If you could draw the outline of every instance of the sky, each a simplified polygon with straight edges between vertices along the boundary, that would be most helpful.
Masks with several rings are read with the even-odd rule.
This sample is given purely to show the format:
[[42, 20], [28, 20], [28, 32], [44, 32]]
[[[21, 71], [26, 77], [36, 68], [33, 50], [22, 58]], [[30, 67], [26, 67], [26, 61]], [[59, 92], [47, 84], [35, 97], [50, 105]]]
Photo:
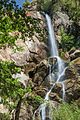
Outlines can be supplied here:
[[[25, 1], [26, 0], [16, 0], [17, 5], [19, 5], [19, 7], [23, 7], [22, 6]], [[29, 0], [31, 1], [33, 0]]]

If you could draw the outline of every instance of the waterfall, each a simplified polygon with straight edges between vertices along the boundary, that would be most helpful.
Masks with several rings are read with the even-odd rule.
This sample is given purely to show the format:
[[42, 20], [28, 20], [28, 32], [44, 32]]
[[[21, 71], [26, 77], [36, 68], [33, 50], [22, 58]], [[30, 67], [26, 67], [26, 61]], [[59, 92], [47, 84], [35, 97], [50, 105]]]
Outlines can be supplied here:
[[51, 19], [48, 14], [44, 15], [46, 16], [47, 23], [49, 35], [49, 41], [51, 50], [50, 51], [51, 56], [58, 56], [58, 49], [56, 43], [55, 37], [52, 24], [51, 21]]
[[[64, 62], [59, 56], [57, 44], [55, 38], [55, 36], [53, 26], [51, 22], [51, 19], [48, 14], [45, 14], [46, 19], [47, 23], [48, 30], [49, 36], [50, 51], [50, 57], [56, 58], [57, 60], [57, 71], [56, 76], [55, 78], [53, 74], [52, 76], [51, 70], [51, 66], [49, 63], [50, 69], [49, 74], [49, 78], [51, 83], [51, 87], [49, 91], [47, 93], [44, 100], [45, 101], [40, 107], [41, 118], [39, 119], [44, 120], [46, 120], [46, 105], [47, 107], [46, 101], [49, 101], [49, 95], [54, 87], [56, 83], [60, 83], [62, 86], [62, 92], [63, 90], [62, 94], [63, 92], [62, 96], [63, 102], [65, 98], [65, 88], [63, 80], [65, 79], [63, 79], [65, 72], [66, 68]], [[55, 79], [55, 83], [51, 81], [53, 80]], [[49, 118], [51, 120], [50, 115]]]

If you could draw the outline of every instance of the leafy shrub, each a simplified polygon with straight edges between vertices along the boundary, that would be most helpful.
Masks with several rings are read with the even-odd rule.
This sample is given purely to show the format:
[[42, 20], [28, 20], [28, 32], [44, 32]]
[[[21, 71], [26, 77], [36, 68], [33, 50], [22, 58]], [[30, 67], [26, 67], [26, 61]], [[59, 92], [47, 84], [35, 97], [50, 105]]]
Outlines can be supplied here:
[[33, 94], [31, 95], [27, 98], [28, 105], [29, 104], [30, 104], [35, 108], [39, 107], [40, 104], [42, 104], [43, 100], [41, 97], [42, 96], [40, 96]]
[[80, 12], [80, 6], [79, 8], [80, 4], [80, 1], [78, 0], [72, 0], [74, 1], [70, 0], [60, 0], [62, 8], [66, 11], [70, 18], [76, 22], [78, 22], [80, 19], [79, 20]]
[[75, 36], [69, 33], [65, 32], [63, 28], [61, 30], [61, 41], [62, 49], [65, 51], [69, 51], [72, 47], [79, 48], [80, 46], [80, 38], [78, 39], [79, 38], [75, 38]]
[[70, 50], [74, 45], [75, 41], [74, 36], [71, 35], [64, 32], [63, 28], [61, 31], [61, 41], [62, 47], [64, 51]]
[[[28, 11], [23, 8], [19, 9], [16, 5], [15, 1], [6, 0], [8, 1], [2, 0], [4, 1], [0, 2], [0, 47], [5, 46], [6, 46], [6, 44], [11, 46], [15, 45], [15, 41], [17, 40], [18, 36], [19, 35], [12, 36], [11, 37], [9, 33], [17, 31], [21, 33], [22, 37], [22, 38], [24, 41], [26, 36], [31, 37], [33, 34], [34, 36], [35, 31], [37, 34], [38, 32], [41, 37], [43, 34], [43, 32], [42, 32], [40, 27], [39, 26], [40, 20], [38, 20], [29, 16], [26, 16], [26, 12]], [[29, 1], [28, 4], [30, 4]]]
[[1, 60], [0, 65], [0, 95], [3, 101], [3, 103], [8, 104], [8, 102], [9, 100], [14, 101], [18, 101], [19, 98], [23, 97], [23, 96], [27, 91], [28, 93], [30, 89], [29, 88], [25, 88], [21, 86], [21, 84], [18, 79], [14, 79], [13, 80], [12, 75], [20, 72], [21, 70], [21, 68], [15, 66], [14, 63], [10, 62], [2, 62]]

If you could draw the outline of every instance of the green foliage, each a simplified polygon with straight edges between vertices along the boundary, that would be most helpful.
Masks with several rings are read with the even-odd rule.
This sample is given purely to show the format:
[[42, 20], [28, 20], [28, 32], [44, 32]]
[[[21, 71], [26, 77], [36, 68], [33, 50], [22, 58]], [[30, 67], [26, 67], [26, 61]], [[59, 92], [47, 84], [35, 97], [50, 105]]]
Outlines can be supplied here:
[[0, 120], [10, 120], [10, 116], [9, 115], [4, 113], [5, 114], [1, 113], [0, 114]]
[[23, 88], [18, 80], [19, 79], [14, 79], [13, 80], [12, 75], [20, 72], [22, 70], [20, 68], [15, 66], [14, 63], [8, 62], [0, 62], [0, 95], [4, 103], [5, 103], [10, 100], [15, 101], [19, 99], [20, 97], [24, 97], [23, 96], [26, 92], [30, 92], [30, 88]]
[[31, 94], [27, 99], [28, 104], [30, 104], [35, 108], [39, 106], [39, 105], [43, 103], [43, 99], [41, 98], [42, 97], [34, 94]]
[[38, 95], [34, 97], [34, 99], [36, 103], [37, 104], [41, 104], [43, 100], [41, 97], [42, 96], [38, 96]]
[[61, 30], [61, 43], [63, 51], [69, 51], [72, 47], [79, 48], [80, 46], [80, 40], [76, 39], [75, 36], [68, 33], [64, 31], [63, 27]]
[[80, 118], [80, 108], [78, 108], [78, 106], [74, 104], [68, 105], [70, 104], [65, 103], [65, 104], [60, 105], [58, 108], [53, 111], [53, 120], [79, 120]]
[[65, 11], [66, 11], [70, 18], [76, 22], [78, 22], [80, 19], [80, 1], [78, 0], [60, 0], [60, 1], [62, 5], [61, 5]]
[[24, 4], [23, 2], [23, 7], [26, 11], [27, 10], [29, 5], [31, 5], [30, 1], [29, 0], [25, 0]]
[[[25, 93], [31, 93], [31, 88], [29, 85], [26, 89], [24, 86], [22, 86], [18, 79], [16, 79], [12, 78], [12, 75], [18, 73], [22, 72], [21, 71], [21, 68], [20, 67], [16, 67], [14, 63], [10, 62], [2, 62], [1, 60], [0, 65], [0, 91], [1, 103], [5, 104], [7, 108], [8, 108], [10, 112], [14, 109], [16, 109], [16, 107], [18, 103], [18, 101], [24, 97]], [[5, 120], [5, 119], [1, 119], [4, 120]], [[6, 119], [7, 120], [7, 117]]]
[[[5, 46], [6, 46], [6, 44], [11, 46], [15, 45], [15, 42], [19, 36], [17, 33], [17, 36], [15, 32], [17, 31], [21, 33], [22, 37], [22, 38], [24, 41], [26, 36], [31, 37], [33, 35], [34, 35], [35, 32], [40, 33], [38, 34], [42, 35], [41, 32], [41, 30], [39, 26], [40, 20], [38, 20], [34, 18], [33, 18], [30, 16], [26, 16], [26, 14], [28, 10], [29, 9], [24, 9], [24, 6], [23, 9], [19, 9], [16, 5], [16, 3], [9, 0], [6, 1], [4, 0], [1, 2], [0, 3], [0, 7], [1, 5], [0, 10], [0, 47]], [[27, 6], [31, 3], [30, 2], [26, 2], [24, 3], [28, 5]], [[15, 35], [12, 35], [11, 37], [10, 33], [14, 34], [13, 33], [13, 31]]]
[[61, 41], [62, 47], [64, 51], [70, 50], [75, 44], [75, 41], [74, 36], [71, 35], [64, 32], [63, 28], [61, 31]]
[[37, 6], [38, 10], [43, 11], [45, 11], [46, 12], [50, 6], [52, 2], [52, 0], [37, 0]]

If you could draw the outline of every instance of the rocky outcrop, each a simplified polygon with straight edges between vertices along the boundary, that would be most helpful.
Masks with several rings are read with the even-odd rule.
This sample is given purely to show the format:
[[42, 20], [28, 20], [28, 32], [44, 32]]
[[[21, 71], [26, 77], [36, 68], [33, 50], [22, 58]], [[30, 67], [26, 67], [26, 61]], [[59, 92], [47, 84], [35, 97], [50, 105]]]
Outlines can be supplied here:
[[69, 53], [70, 59], [71, 61], [79, 57], [80, 57], [80, 50], [76, 49], [78, 50], [70, 50]]
[[32, 120], [33, 116], [33, 107], [29, 105], [26, 103], [22, 103], [21, 106], [19, 118], [19, 120]]
[[[23, 40], [19, 39], [16, 41], [16, 44], [20, 49], [18, 52], [15, 47], [13, 50], [11, 47], [7, 47], [4, 49], [0, 49], [0, 60], [4, 61], [8, 60], [6, 61], [11, 61], [15, 62], [15, 65], [20, 66], [24, 66], [25, 64], [27, 71], [30, 69], [34, 68], [36, 64], [37, 64], [42, 60], [45, 58], [47, 58], [47, 45], [46, 47], [45, 43], [39, 41], [36, 36], [32, 36], [34, 37], [32, 39], [28, 38], [27, 37], [25, 43]], [[17, 51], [12, 51], [15, 50]]]
[[27, 39], [24, 44], [25, 46], [24, 50], [20, 52], [18, 52], [11, 54], [11, 58], [15, 63], [17, 66], [23, 66], [28, 64], [28, 68], [29, 66], [29, 64], [33, 64], [34, 62], [34, 66], [37, 64], [43, 59], [47, 57], [46, 54], [46, 50], [45, 49], [47, 48], [45, 44], [44, 43], [40, 43], [38, 39], [34, 36], [33, 39], [34, 40], [32, 40], [28, 38]]
[[[65, 101], [68, 102], [76, 101], [80, 99], [80, 57], [76, 58], [75, 60], [71, 61], [69, 66], [68, 67], [65, 72], [65, 78], [64, 82], [65, 90]], [[51, 92], [49, 96], [51, 100], [58, 101], [56, 102], [60, 102], [63, 100], [61, 100], [63, 96], [61, 95], [63, 94], [62, 85], [61, 83], [56, 83]]]
[[56, 38], [59, 43], [61, 43], [61, 30], [63, 27], [66, 32], [69, 25], [70, 26], [72, 23], [73, 22], [69, 20], [69, 16], [65, 13], [59, 12], [60, 11], [56, 12], [53, 16], [53, 20], [54, 24], [53, 22], [55, 32]]

